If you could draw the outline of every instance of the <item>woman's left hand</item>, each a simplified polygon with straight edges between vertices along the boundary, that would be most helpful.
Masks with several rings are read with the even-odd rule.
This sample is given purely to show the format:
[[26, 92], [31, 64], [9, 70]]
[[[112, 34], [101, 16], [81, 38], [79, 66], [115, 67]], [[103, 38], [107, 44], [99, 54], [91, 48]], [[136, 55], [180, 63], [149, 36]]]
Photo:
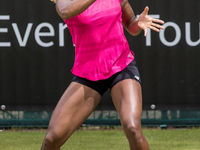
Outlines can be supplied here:
[[138, 27], [144, 30], [144, 36], [148, 35], [147, 34], [148, 29], [147, 31], [148, 27], [149, 28], [157, 32], [161, 31], [160, 30], [160, 29], [164, 29], [165, 28], [161, 25], [158, 24], [164, 24], [164, 21], [163, 21], [159, 19], [155, 19], [148, 16], [148, 14], [149, 8], [147, 7], [146, 6], [144, 10], [140, 15], [138, 21]]

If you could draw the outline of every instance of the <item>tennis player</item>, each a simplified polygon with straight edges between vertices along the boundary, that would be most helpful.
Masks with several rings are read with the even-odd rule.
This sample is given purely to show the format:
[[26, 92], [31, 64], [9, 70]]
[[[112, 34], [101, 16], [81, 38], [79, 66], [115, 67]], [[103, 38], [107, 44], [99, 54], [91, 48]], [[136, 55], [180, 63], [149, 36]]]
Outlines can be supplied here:
[[104, 93], [109, 89], [110, 89], [113, 102], [119, 114], [121, 123], [129, 144], [131, 150], [149, 150], [148, 144], [142, 132], [141, 127], [142, 100], [140, 75], [139, 74], [134, 57], [134, 53], [130, 50], [129, 45], [124, 35], [123, 25], [131, 35], [137, 35], [143, 30], [146, 37], [148, 28], [158, 32], [160, 29], [164, 29], [162, 25], [164, 22], [158, 19], [154, 19], [148, 16], [149, 7], [146, 7], [139, 17], [139, 19], [136, 18], [128, 0], [50, 0], [56, 2], [56, 9], [59, 15], [67, 25], [72, 37], [73, 42], [75, 46], [75, 60], [72, 72], [75, 75], [71, 83], [62, 96], [53, 112], [49, 125], [41, 150], [59, 150], [61, 146], [65, 143], [76, 129], [88, 118], [100, 101]]

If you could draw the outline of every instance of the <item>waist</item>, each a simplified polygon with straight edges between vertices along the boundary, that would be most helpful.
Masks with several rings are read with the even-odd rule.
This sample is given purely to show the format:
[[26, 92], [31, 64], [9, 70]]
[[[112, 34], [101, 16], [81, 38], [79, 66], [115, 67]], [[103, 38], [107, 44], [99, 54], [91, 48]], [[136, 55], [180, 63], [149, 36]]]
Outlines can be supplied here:
[[125, 50], [121, 55], [117, 56], [117, 57], [111, 54], [107, 55], [104, 52], [103, 54], [105, 55], [101, 56], [91, 55], [86, 55], [83, 57], [78, 58], [76, 57], [74, 65], [72, 71], [72, 73], [80, 77], [86, 78], [93, 81], [105, 79], [109, 78], [109, 77], [118, 72], [122, 70], [134, 59], [134, 55], [132, 51], [128, 50]]

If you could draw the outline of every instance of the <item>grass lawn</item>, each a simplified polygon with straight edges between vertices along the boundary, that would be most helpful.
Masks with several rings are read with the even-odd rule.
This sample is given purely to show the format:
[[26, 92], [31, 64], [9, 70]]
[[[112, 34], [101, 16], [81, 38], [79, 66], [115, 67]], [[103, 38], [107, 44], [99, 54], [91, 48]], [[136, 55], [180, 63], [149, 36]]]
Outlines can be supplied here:
[[[60, 150], [129, 150], [128, 143], [123, 131], [110, 130], [101, 131], [76, 131], [67, 142], [63, 146]], [[181, 129], [177, 130], [142, 130], [149, 143], [151, 150], [200, 150], [200, 129]], [[0, 134], [0, 150], [39, 150], [46, 132], [44, 131], [2, 131]]]

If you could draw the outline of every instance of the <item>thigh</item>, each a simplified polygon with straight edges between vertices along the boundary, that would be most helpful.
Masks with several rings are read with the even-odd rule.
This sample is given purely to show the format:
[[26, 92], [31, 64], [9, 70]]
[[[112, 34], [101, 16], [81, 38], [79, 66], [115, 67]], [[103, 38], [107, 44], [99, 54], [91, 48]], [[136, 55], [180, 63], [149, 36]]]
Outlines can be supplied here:
[[137, 127], [141, 125], [141, 121], [142, 105], [142, 101], [141, 86], [139, 82], [133, 79], [124, 79], [115, 85], [111, 90], [112, 99], [115, 106], [120, 116], [120, 119], [123, 126], [131, 123], [137, 126]]
[[86, 86], [79, 83], [73, 82], [72, 82], [62, 96], [53, 112], [49, 125], [49, 127], [47, 133], [52, 134], [50, 135], [57, 139], [59, 143], [63, 144], [78, 127], [85, 121], [95, 108], [97, 106], [101, 99], [101, 95], [99, 93], [92, 89]]

